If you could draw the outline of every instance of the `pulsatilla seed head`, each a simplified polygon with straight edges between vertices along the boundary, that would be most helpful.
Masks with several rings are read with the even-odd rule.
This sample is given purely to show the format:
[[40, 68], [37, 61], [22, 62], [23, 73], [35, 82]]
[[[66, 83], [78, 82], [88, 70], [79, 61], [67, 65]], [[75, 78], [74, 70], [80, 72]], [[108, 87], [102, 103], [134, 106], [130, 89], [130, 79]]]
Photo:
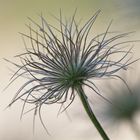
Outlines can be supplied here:
[[86, 77], [86, 73], [84, 73], [84, 71], [79, 69], [78, 71], [78, 68], [73, 68], [73, 70], [72, 70], [66, 75], [65, 76], [64, 84], [68, 85], [68, 86], [73, 88], [77, 87], [77, 86], [82, 84], [84, 81]]
[[[94, 79], [111, 78], [118, 78], [122, 80], [120, 76], [115, 74], [121, 70], [126, 70], [128, 66], [135, 61], [130, 61], [132, 52], [131, 51], [131, 47], [126, 51], [126, 44], [135, 41], [123, 41], [123, 38], [127, 37], [130, 33], [122, 33], [120, 34], [109, 31], [111, 23], [110, 23], [105, 32], [94, 36], [93, 37], [89, 36], [90, 31], [100, 12], [99, 10], [82, 26], [78, 25], [75, 19], [75, 13], [69, 22], [64, 22], [60, 11], [60, 18], [55, 17], [56, 21], [60, 24], [59, 28], [55, 27], [47, 22], [42, 15], [40, 16], [41, 20], [41, 24], [39, 24], [30, 18], [29, 19], [31, 23], [27, 26], [29, 30], [29, 34], [21, 33], [26, 48], [26, 52], [17, 56], [21, 59], [21, 64], [10, 62], [20, 69], [16, 72], [11, 79], [11, 83], [21, 76], [28, 79], [21, 87], [17, 92], [10, 105], [20, 99], [24, 102], [23, 106], [22, 113], [23, 114], [25, 106], [27, 103], [35, 105], [35, 110], [41, 110], [42, 105], [47, 104], [60, 103], [63, 105], [69, 98], [70, 103], [65, 109], [73, 102], [79, 87], [85, 86], [93, 90], [95, 93], [104, 98], [100, 93], [98, 87], [94, 84]], [[31, 46], [31, 48], [27, 47], [28, 46], [25, 39], [28, 39]], [[118, 58], [112, 59], [112, 57], [118, 55]], [[37, 26], [34, 29], [32, 25]]]

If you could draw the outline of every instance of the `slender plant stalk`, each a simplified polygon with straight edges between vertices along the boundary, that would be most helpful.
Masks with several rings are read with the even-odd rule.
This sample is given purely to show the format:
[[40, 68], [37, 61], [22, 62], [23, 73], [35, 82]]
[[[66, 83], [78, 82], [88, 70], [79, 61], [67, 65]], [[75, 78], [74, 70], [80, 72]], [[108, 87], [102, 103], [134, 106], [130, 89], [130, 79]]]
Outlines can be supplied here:
[[103, 140], [111, 140], [109, 138], [100, 124], [93, 112], [89, 104], [86, 96], [84, 92], [82, 87], [80, 86], [79, 85], [78, 92], [78, 93], [84, 107], [84, 108], [92, 122], [100, 134], [102, 136]]

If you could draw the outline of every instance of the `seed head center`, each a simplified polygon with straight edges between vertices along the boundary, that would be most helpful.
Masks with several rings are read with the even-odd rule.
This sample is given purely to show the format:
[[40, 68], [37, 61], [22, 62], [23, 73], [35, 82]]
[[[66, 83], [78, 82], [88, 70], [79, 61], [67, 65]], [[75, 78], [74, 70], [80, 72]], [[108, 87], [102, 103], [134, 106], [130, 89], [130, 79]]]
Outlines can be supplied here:
[[71, 87], [74, 87], [82, 83], [84, 79], [83, 80], [84, 74], [82, 72], [76, 71], [74, 71], [70, 73], [67, 79], [67, 81]]

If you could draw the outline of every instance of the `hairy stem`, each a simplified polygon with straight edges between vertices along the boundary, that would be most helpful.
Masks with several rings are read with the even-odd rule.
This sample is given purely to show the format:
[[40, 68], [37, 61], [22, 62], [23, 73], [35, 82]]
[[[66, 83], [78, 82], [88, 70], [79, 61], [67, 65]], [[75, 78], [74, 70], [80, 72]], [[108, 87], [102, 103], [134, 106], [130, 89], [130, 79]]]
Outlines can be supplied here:
[[90, 106], [86, 96], [84, 92], [82, 87], [80, 86], [78, 89], [78, 93], [84, 107], [84, 108], [92, 122], [100, 134], [102, 136], [103, 140], [110, 140], [102, 127], [94, 114]]

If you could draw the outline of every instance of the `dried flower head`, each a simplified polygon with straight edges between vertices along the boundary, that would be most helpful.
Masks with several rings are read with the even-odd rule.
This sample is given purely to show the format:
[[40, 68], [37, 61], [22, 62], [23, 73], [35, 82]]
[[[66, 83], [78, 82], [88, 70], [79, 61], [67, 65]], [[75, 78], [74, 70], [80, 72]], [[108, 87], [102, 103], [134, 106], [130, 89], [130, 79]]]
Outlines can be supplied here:
[[[15, 102], [20, 99], [24, 102], [22, 112], [23, 115], [24, 109], [26, 104], [31, 104], [35, 105], [34, 109], [40, 112], [42, 105], [47, 105], [51, 104], [58, 103], [62, 105], [69, 100], [69, 104], [65, 108], [65, 109], [73, 102], [77, 93], [78, 93], [79, 97], [84, 86], [90, 88], [97, 94], [105, 99], [100, 93], [98, 88], [94, 82], [94, 79], [110, 78], [114, 77], [123, 80], [116, 73], [121, 70], [126, 70], [128, 66], [135, 61], [130, 62], [131, 56], [131, 47], [127, 50], [125, 50], [129, 42], [135, 42], [122, 40], [130, 33], [124, 33], [120, 34], [109, 31], [111, 23], [110, 23], [105, 32], [102, 33], [91, 38], [89, 35], [93, 25], [100, 12], [99, 9], [82, 27], [78, 25], [75, 19], [75, 13], [69, 22], [64, 22], [60, 13], [60, 18], [54, 18], [60, 23], [60, 28], [57, 28], [51, 25], [46, 21], [42, 15], [40, 16], [41, 20], [41, 25], [37, 23], [29, 17], [30, 23], [32, 24], [26, 26], [29, 28], [29, 35], [21, 33], [24, 39], [26, 38], [30, 40], [31, 48], [28, 48], [25, 42], [26, 52], [17, 56], [21, 59], [21, 64], [17, 64], [12, 62], [15, 66], [19, 68], [17, 72], [13, 75], [11, 83], [20, 77], [26, 77], [27, 81], [23, 84], [16, 94], [9, 106], [10, 106]], [[36, 30], [30, 25], [33, 24], [38, 28]], [[120, 57], [114, 59], [112, 58], [117, 55]], [[84, 94], [85, 99], [88, 101], [88, 97]]]

